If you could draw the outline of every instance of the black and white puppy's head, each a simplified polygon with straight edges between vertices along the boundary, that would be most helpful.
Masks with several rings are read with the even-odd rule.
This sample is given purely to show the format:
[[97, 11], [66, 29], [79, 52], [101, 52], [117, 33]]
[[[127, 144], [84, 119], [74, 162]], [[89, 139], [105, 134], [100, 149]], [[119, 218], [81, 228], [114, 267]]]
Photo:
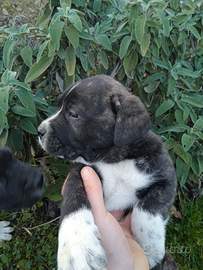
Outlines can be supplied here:
[[53, 115], [41, 123], [38, 129], [39, 137], [39, 141], [42, 147], [50, 154], [67, 158], [68, 160], [73, 161], [79, 157], [83, 157], [87, 161], [93, 162], [98, 152], [102, 149], [109, 148], [114, 146], [119, 147], [125, 147], [138, 139], [150, 130], [150, 122], [148, 114], [139, 98], [131, 94], [119, 83], [112, 78], [104, 75], [98, 75], [75, 83], [66, 90], [59, 98], [58, 111]]
[[45, 180], [44, 175], [38, 170], [28, 165], [24, 164], [15, 158], [11, 150], [7, 147], [1, 147], [0, 150], [0, 210], [13, 210], [22, 208], [31, 207], [36, 201], [40, 199], [44, 188]]

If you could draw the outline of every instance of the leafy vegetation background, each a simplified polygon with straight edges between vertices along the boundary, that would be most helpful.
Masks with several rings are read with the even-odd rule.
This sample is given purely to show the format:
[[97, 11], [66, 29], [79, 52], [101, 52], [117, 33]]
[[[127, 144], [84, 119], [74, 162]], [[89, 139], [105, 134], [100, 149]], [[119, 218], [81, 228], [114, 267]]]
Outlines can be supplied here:
[[[50, 220], [47, 213], [48, 199], [57, 202], [59, 206], [61, 199], [60, 190], [69, 169], [67, 162], [46, 156], [38, 146], [37, 139], [37, 127], [44, 118], [51, 115], [56, 109], [57, 96], [75, 81], [97, 74], [108, 74], [122, 83], [127, 89], [141, 98], [150, 114], [152, 122], [152, 130], [160, 135], [175, 165], [178, 179], [177, 195], [168, 228], [166, 246], [168, 252], [172, 254], [181, 269], [200, 269], [203, 256], [203, 241], [202, 212], [203, 206], [202, 193], [203, 157], [203, 92], [202, 88], [203, 60], [203, 5], [201, 0], [191, 1], [165, 0], [137, 1], [95, 0], [91, 1], [79, 0], [47, 0], [43, 6], [43, 12], [36, 25], [21, 24], [14, 20], [13, 27], [0, 27], [0, 146], [8, 145], [20, 159], [38, 166], [45, 172], [47, 180], [43, 200], [32, 209], [16, 213], [0, 213], [1, 220], [11, 220], [15, 230], [12, 242], [0, 243], [0, 269], [51, 269], [56, 267], [57, 235], [57, 221], [38, 227], [37, 226]], [[35, 4], [41, 4], [39, 0]]]

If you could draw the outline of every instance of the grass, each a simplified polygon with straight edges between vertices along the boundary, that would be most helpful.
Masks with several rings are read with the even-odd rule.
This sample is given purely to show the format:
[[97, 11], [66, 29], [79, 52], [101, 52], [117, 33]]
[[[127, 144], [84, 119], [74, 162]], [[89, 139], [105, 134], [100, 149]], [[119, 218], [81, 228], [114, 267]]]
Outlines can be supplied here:
[[170, 252], [176, 261], [177, 265], [178, 265], [180, 270], [198, 270], [202, 269], [203, 255], [203, 196], [200, 197], [195, 199], [196, 200], [192, 203], [184, 201], [182, 205], [182, 219], [178, 219], [173, 216], [171, 216], [167, 229], [166, 246], [166, 250], [168, 247], [168, 252]]
[[50, 221], [46, 213], [46, 203], [37, 203], [37, 205], [30, 210], [30, 209], [23, 210], [16, 213], [10, 213], [4, 212], [0, 213], [0, 220], [6, 220], [11, 222], [10, 227], [11, 225], [14, 229], [12, 240], [8, 242], [4, 242], [0, 243], [0, 270], [9, 269], [15, 270], [19, 269], [24, 270], [28, 269], [37, 270], [48, 270], [56, 269], [56, 262], [57, 252], [58, 238], [57, 240], [58, 232], [58, 221], [55, 221], [42, 226], [38, 226], [45, 222]]

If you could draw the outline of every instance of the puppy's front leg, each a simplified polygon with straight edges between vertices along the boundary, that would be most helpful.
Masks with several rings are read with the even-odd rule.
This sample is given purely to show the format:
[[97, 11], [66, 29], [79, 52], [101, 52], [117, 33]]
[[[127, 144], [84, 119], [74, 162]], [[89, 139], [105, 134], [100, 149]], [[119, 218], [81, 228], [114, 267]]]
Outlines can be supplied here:
[[59, 234], [58, 257], [58, 270], [102, 270], [106, 269], [106, 258], [105, 253], [100, 243], [100, 235], [97, 227], [94, 223], [94, 220], [91, 211], [89, 202], [87, 198], [80, 173], [81, 169], [85, 165], [76, 163], [65, 185], [62, 205], [61, 208], [61, 213]]

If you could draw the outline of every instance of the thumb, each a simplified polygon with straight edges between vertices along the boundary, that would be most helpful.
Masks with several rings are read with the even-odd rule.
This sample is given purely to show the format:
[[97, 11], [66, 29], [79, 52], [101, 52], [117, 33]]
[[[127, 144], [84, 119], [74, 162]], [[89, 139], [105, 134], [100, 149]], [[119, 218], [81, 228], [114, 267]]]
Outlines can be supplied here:
[[81, 174], [83, 181], [83, 182], [87, 196], [91, 206], [93, 215], [94, 215], [94, 218], [100, 217], [100, 218], [106, 214], [106, 210], [104, 204], [102, 187], [101, 182], [98, 176], [94, 170], [90, 167], [85, 167], [81, 170]]

